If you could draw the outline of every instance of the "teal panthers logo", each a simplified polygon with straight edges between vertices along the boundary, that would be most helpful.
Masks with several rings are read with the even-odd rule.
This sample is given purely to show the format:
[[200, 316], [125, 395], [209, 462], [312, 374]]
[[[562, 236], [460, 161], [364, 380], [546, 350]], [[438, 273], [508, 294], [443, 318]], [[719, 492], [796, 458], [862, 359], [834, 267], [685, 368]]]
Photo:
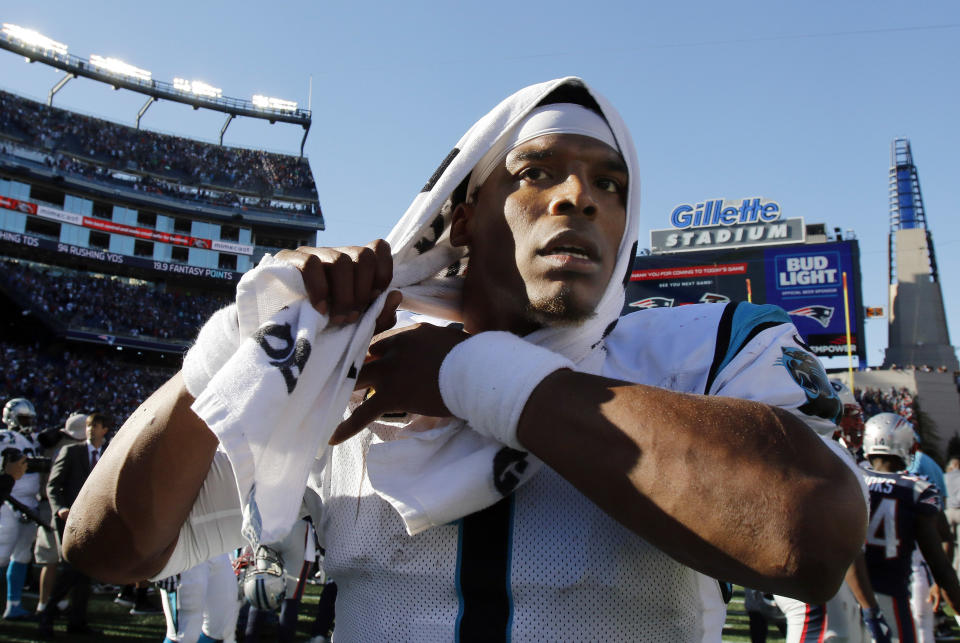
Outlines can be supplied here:
[[839, 421], [843, 411], [843, 405], [836, 392], [831, 385], [820, 361], [810, 354], [798, 348], [788, 347], [781, 347], [783, 355], [776, 363], [784, 366], [794, 380], [804, 391], [808, 401], [799, 407], [800, 411], [808, 415], [824, 418], [835, 423]]

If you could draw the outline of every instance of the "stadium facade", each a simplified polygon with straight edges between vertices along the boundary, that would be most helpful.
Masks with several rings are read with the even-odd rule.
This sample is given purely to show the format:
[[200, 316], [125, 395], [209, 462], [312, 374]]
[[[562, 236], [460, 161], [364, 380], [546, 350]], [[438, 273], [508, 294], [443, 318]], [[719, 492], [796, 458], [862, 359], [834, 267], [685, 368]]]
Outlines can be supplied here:
[[[0, 328], [0, 345], [5, 367], [0, 377], [0, 398], [24, 396], [35, 402], [41, 426], [60, 425], [70, 412], [97, 409], [121, 421], [181, 365], [182, 355], [206, 317], [232, 300], [238, 279], [266, 253], [313, 244], [324, 223], [309, 161], [303, 156], [232, 147], [140, 129], [51, 106], [26, 97], [0, 91]], [[297, 109], [297, 114], [308, 131], [309, 111]], [[268, 108], [259, 117], [266, 121], [278, 116]], [[238, 101], [224, 98], [223, 105], [232, 106]]]
[[[316, 232], [324, 225], [308, 161], [300, 157], [224, 147], [189, 139], [152, 133], [44, 105], [0, 91], [0, 251], [5, 256], [63, 268], [150, 282], [169, 288], [188, 288], [230, 293], [242, 273], [254, 265], [264, 253], [313, 244]], [[162, 343], [113, 335], [113, 341], [161, 350], [169, 348]], [[96, 341], [102, 329], [66, 328], [68, 336]], [[291, 178], [282, 187], [271, 180], [280, 175]]]

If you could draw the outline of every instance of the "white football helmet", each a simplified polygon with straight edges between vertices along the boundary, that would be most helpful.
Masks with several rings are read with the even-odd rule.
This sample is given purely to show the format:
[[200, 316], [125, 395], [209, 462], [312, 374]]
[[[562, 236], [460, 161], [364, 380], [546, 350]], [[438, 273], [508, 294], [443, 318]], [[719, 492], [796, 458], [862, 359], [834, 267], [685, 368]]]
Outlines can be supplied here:
[[252, 562], [245, 568], [242, 583], [242, 589], [244, 597], [254, 608], [271, 611], [278, 609], [285, 598], [286, 584], [284, 564], [282, 556], [277, 551], [261, 544], [257, 549]]
[[916, 439], [912, 424], [901, 416], [894, 413], [881, 413], [872, 417], [866, 422], [863, 443], [865, 456], [880, 455], [891, 455], [902, 459], [906, 469], [911, 465], [915, 449]]
[[9, 430], [24, 432], [30, 432], [36, 427], [36, 413], [33, 404], [28, 400], [24, 398], [13, 398], [7, 402], [3, 408], [2, 415], [2, 421]]

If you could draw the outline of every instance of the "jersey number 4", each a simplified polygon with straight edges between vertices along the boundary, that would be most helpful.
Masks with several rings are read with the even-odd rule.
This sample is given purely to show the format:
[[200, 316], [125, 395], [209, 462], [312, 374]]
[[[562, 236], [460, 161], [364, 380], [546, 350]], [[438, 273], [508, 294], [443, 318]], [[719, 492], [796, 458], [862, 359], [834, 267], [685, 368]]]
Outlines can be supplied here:
[[884, 498], [879, 504], [871, 517], [867, 534], [867, 544], [885, 547], [885, 556], [888, 560], [898, 556], [899, 541], [897, 536], [896, 523], [897, 503], [896, 499]]

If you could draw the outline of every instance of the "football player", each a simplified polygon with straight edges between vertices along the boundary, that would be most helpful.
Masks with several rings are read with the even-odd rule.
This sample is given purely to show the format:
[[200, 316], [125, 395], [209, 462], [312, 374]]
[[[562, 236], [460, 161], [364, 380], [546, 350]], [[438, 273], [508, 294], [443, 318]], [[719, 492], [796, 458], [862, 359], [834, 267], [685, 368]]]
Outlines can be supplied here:
[[[813, 605], [782, 596], [774, 596], [775, 603], [785, 616], [787, 625], [786, 640], [790, 643], [841, 641], [849, 643], [862, 643], [872, 638], [876, 643], [890, 643], [889, 628], [869, 581], [863, 554], [857, 557], [847, 573], [844, 583], [836, 595], [825, 604]], [[830, 384], [844, 406], [833, 439], [845, 447], [855, 463], [862, 459], [862, 445], [864, 424], [862, 409], [850, 389], [839, 379], [830, 379]]]
[[952, 608], [960, 607], [960, 584], [942, 549], [938, 521], [942, 509], [941, 498], [935, 486], [905, 472], [912, 460], [914, 437], [912, 424], [894, 413], [881, 413], [868, 420], [865, 426], [864, 450], [869, 462], [867, 481], [869, 489], [871, 510], [867, 535], [866, 558], [871, 583], [884, 613], [892, 615], [894, 640], [903, 643], [916, 643], [916, 630], [910, 607], [910, 583], [912, 554], [915, 546], [919, 547], [935, 580], [940, 586]]
[[[8, 503], [4, 503], [0, 509], [0, 566], [6, 566], [7, 594], [3, 620], [22, 620], [30, 618], [32, 614], [21, 606], [22, 591], [33, 552], [32, 547], [37, 530], [35, 524], [24, 517]], [[37, 455], [40, 447], [35, 438], [36, 414], [33, 404], [25, 398], [13, 398], [3, 406], [2, 421], [6, 428], [0, 431], [0, 449], [11, 447], [18, 449], [29, 458]], [[15, 483], [10, 496], [35, 511], [39, 507], [40, 473], [27, 473]]]
[[236, 579], [229, 555], [222, 554], [174, 576], [158, 581], [166, 624], [166, 636], [163, 643], [189, 642], [206, 643], [222, 642], [229, 643], [235, 642], [235, 631], [240, 605], [238, 598]]
[[[254, 590], [258, 585], [256, 581], [244, 580], [244, 592], [251, 604], [246, 625], [244, 640], [248, 643], [254, 643], [260, 640], [263, 623], [272, 612], [280, 607], [280, 618], [277, 635], [277, 640], [281, 643], [288, 643], [294, 641], [298, 614], [306, 581], [309, 574], [315, 557], [313, 527], [308, 519], [300, 519], [284, 540], [269, 546], [278, 556], [280, 561], [290, 561], [289, 569], [281, 564], [283, 585], [279, 585], [279, 601], [262, 600], [267, 593]], [[309, 516], [308, 510], [304, 506], [301, 510], [302, 516]]]
[[830, 383], [843, 404], [843, 412], [838, 424], [838, 430], [834, 437], [848, 450], [858, 463], [864, 460], [862, 448], [864, 428], [864, 414], [862, 408], [849, 388], [841, 380], [831, 378]]

